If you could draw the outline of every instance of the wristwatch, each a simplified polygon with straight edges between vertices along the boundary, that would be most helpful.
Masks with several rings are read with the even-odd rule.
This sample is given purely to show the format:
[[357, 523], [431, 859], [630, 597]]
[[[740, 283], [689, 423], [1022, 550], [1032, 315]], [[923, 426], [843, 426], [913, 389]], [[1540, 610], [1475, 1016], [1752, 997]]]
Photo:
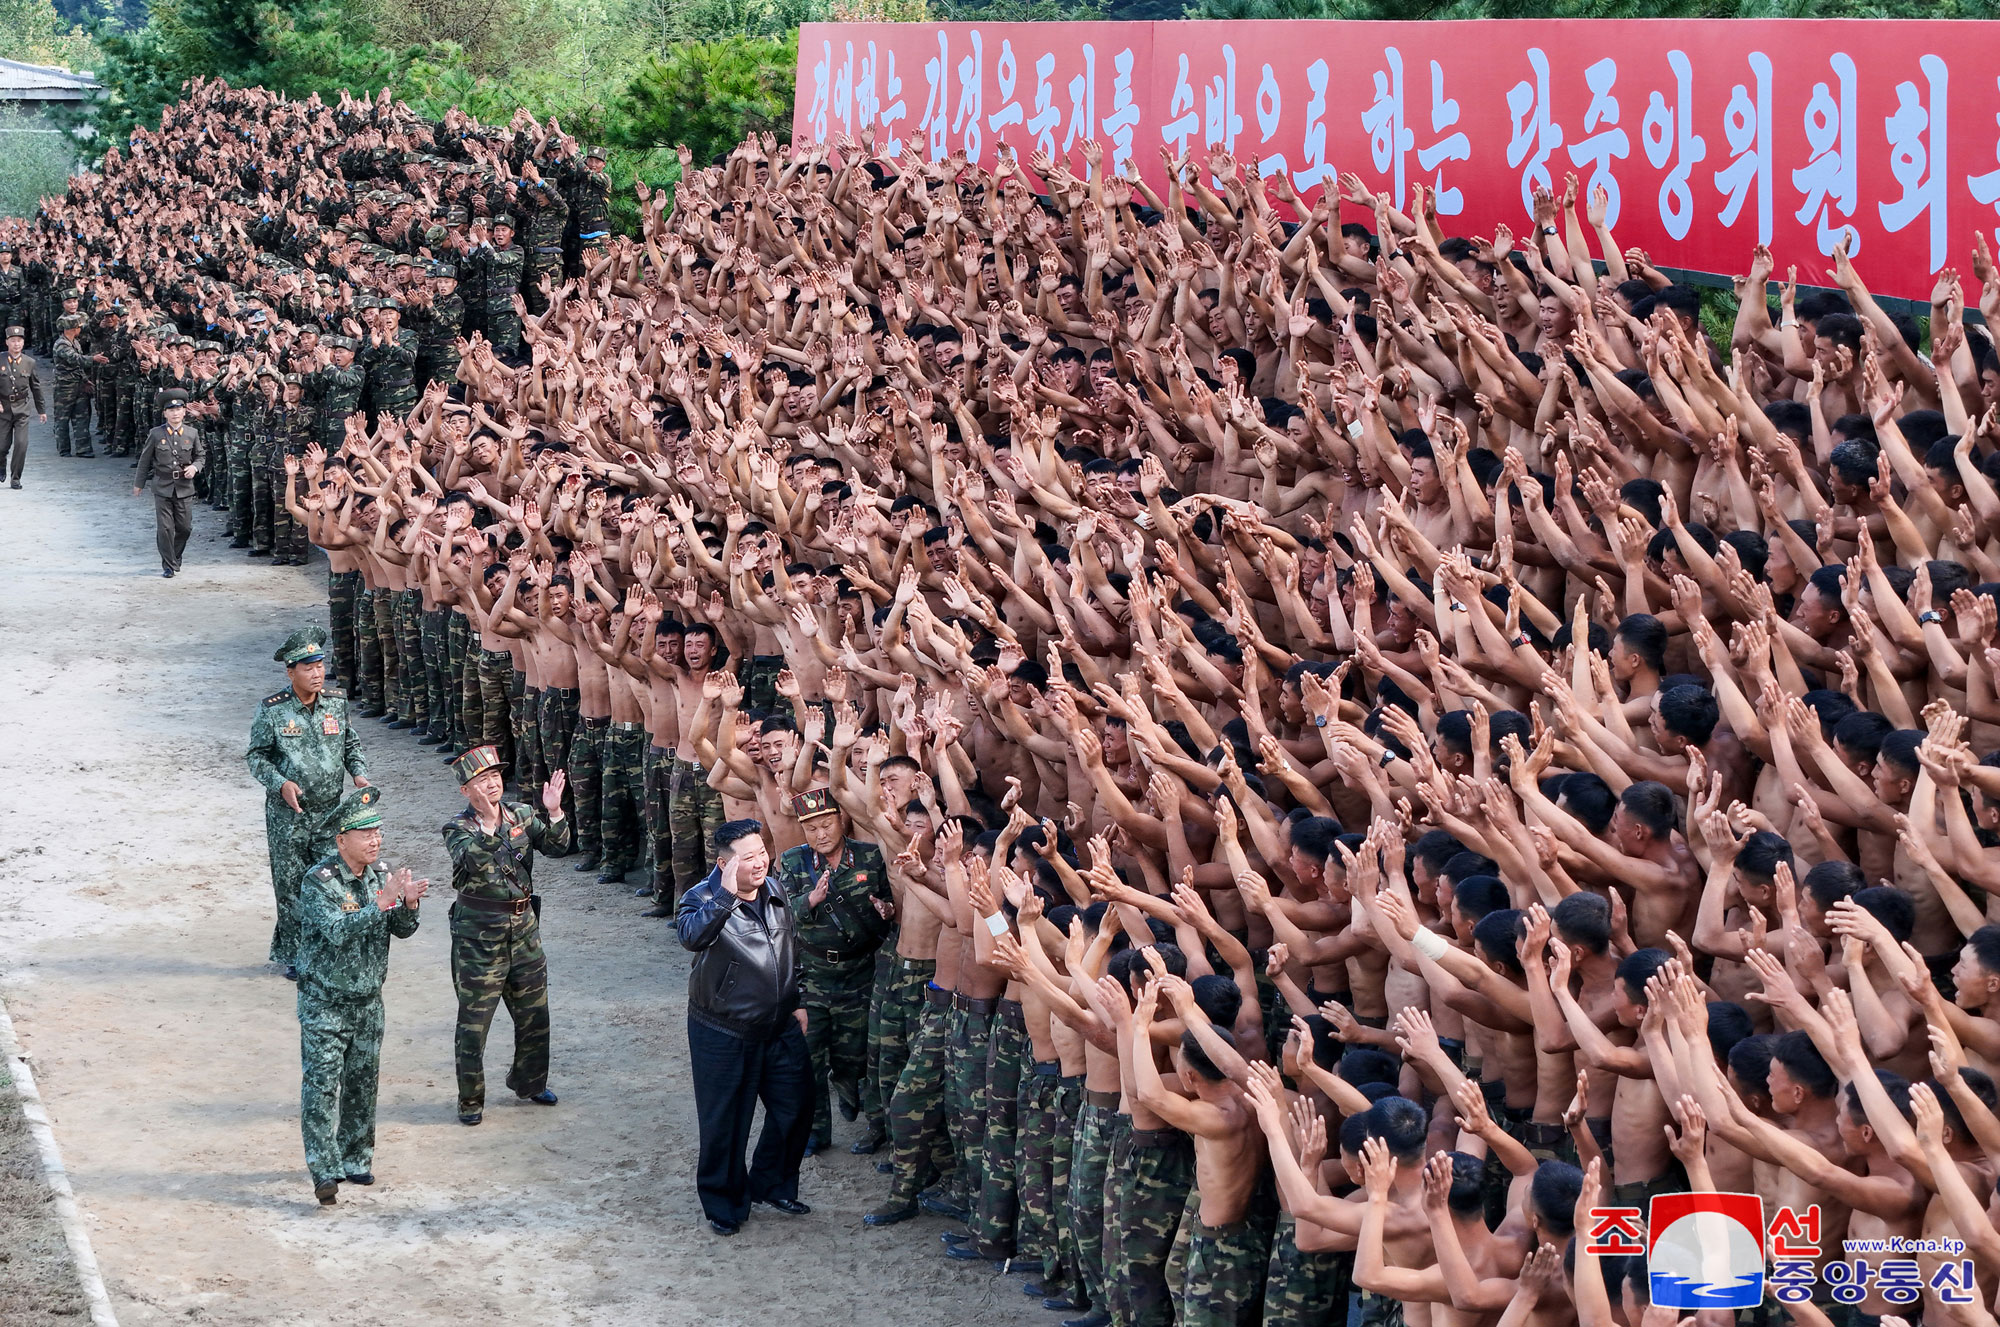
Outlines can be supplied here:
[[1323, 729], [1328, 724], [1328, 717], [1324, 714], [1317, 714], [1314, 719], [1315, 727]]
[[1918, 622], [1925, 625], [1942, 622], [1942, 614], [1934, 609], [1930, 609], [1918, 615]]

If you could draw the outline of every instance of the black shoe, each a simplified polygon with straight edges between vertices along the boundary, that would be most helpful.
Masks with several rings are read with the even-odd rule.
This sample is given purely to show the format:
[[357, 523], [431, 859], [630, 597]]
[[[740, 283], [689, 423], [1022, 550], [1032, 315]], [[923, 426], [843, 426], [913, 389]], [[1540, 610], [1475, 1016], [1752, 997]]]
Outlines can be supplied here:
[[331, 1206], [336, 1204], [337, 1199], [338, 1181], [334, 1180], [327, 1180], [314, 1184], [314, 1194], [321, 1206]]
[[967, 1242], [950, 1246], [945, 1249], [945, 1256], [949, 1259], [959, 1261], [995, 1261], [987, 1258], [969, 1239]]
[[298, 973], [295, 965], [287, 964], [283, 971], [283, 976], [289, 981], [296, 982], [298, 979]]
[[271, 549], [265, 549], [251, 548], [246, 556], [253, 558], [271, 557]]
[[442, 762], [449, 764], [456, 760], [460, 753], [459, 749], [452, 744], [448, 743], [438, 749]]
[[1053, 1298], [1062, 1288], [1057, 1285], [1044, 1285], [1038, 1281], [1031, 1281], [1024, 1284], [1022, 1288], [1024, 1295], [1031, 1298]]
[[443, 736], [428, 732], [418, 734], [417, 743], [422, 746], [434, 746], [446, 740]]
[[648, 884], [637, 887], [633, 891], [634, 897], [643, 898], [653, 897], [655, 892], [653, 886]]
[[804, 1150], [803, 1157], [810, 1158], [815, 1156], [827, 1145], [816, 1139], [809, 1139]]
[[404, 730], [413, 726], [411, 722], [400, 717], [394, 717], [385, 723], [385, 728], [392, 730]]
[[894, 1171], [894, 1166], [892, 1162], [877, 1162], [875, 1168], [878, 1173], [887, 1174], [892, 1174]]
[[172, 578], [175, 574], [174, 570], [170, 568], [163, 568], [161, 575], [164, 578]]
[[1071, 1312], [1081, 1310], [1087, 1310], [1089, 1306], [1086, 1302], [1082, 1302], [1072, 1299], [1068, 1292], [1042, 1300], [1042, 1307], [1051, 1311], [1062, 1311]]
[[859, 1103], [858, 1090], [853, 1083], [833, 1083], [832, 1088], [839, 1113], [844, 1122], [853, 1122], [859, 1114]]
[[233, 549], [246, 549], [250, 547], [248, 539], [235, 539], [230, 543], [229, 547]]
[[366, 708], [358, 712], [358, 717], [366, 719], [373, 719], [383, 717], [387, 710], [376, 708]]
[[850, 1153], [856, 1155], [873, 1155], [888, 1139], [888, 1131], [881, 1122], [871, 1122], [869, 1130], [850, 1147]]
[[954, 1204], [946, 1198], [926, 1193], [919, 1196], [918, 1204], [923, 1210], [963, 1222], [967, 1220], [969, 1215], [965, 1209]]
[[640, 914], [642, 916], [652, 918], [664, 918], [673, 916], [675, 910], [671, 907], [664, 905], [659, 905]]
[[919, 1213], [919, 1206], [913, 1203], [906, 1206], [884, 1205], [865, 1214], [863, 1218], [864, 1225], [872, 1227], [882, 1227], [894, 1225], [916, 1217]]
[[458, 1115], [459, 1122], [464, 1125], [473, 1126], [480, 1124], [483, 1118], [483, 1110], [460, 1111]]
[[535, 1094], [521, 1094], [520, 1099], [526, 1102], [546, 1106], [552, 1106], [558, 1104], [558, 1095], [549, 1090], [545, 1089]]
[[363, 1186], [371, 1186], [376, 1182], [372, 1172], [366, 1171], [345, 1176], [345, 1182]]
[[9, 488], [15, 490], [20, 490], [22, 487], [21, 481], [17, 480], [10, 481]]
[[1112, 1320], [1110, 1313], [1100, 1310], [1077, 1318], [1062, 1320], [1060, 1327], [1108, 1327]]
[[709, 1224], [710, 1229], [719, 1236], [732, 1236], [738, 1233], [741, 1228], [740, 1223], [725, 1221], [718, 1219], [710, 1219]]
[[954, 1247], [972, 1238], [968, 1231], [946, 1231], [940, 1233], [939, 1239], [948, 1247]]
[[795, 1199], [775, 1198], [776, 1199], [755, 1200], [762, 1205], [768, 1206], [786, 1215], [795, 1216], [809, 1215], [812, 1210], [810, 1206]]
[[612, 867], [604, 870], [596, 877], [597, 883], [605, 884], [624, 883], [628, 872], [623, 868]]
[[580, 874], [587, 874], [596, 870], [600, 867], [602, 860], [600, 855], [594, 853], [587, 855], [574, 865], [573, 870]]

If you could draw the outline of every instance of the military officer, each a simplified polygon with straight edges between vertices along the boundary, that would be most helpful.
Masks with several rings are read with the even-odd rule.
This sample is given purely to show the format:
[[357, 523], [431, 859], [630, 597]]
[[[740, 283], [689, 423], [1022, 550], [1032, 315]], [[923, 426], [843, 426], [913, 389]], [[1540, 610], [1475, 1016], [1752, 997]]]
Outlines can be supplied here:
[[291, 686], [263, 699], [253, 724], [245, 760], [252, 775], [267, 791], [265, 814], [268, 853], [277, 911], [269, 959], [285, 967], [287, 978], [296, 978], [297, 910], [303, 872], [333, 849], [330, 817], [339, 804], [346, 778], [351, 775], [357, 787], [368, 788], [367, 765], [342, 692], [325, 686], [327, 632], [315, 625], [293, 632], [273, 656], [287, 671]]
[[542, 790], [542, 817], [529, 804], [503, 802], [503, 769], [494, 746], [474, 747], [453, 761], [468, 808], [441, 828], [452, 863], [455, 900], [451, 909], [451, 969], [459, 1003], [455, 1043], [459, 1120], [469, 1126], [482, 1122], [485, 1096], [484, 1049], [495, 1006], [504, 999], [515, 1029], [514, 1058], [505, 1085], [520, 1098], [542, 1105], [556, 1105], [558, 1097], [548, 1089], [549, 1039], [546, 962], [539, 938], [539, 901], [532, 884], [532, 853], [561, 857], [572, 851], [573, 830], [562, 809], [565, 773], [555, 770]]
[[0, 357], [0, 459], [8, 458], [9, 488], [19, 490], [28, 448], [29, 403], [32, 396], [33, 411], [42, 422], [47, 422], [46, 404], [35, 360], [25, 353], [25, 327], [13, 325], [5, 328], [5, 354]]
[[301, 1134], [315, 1195], [322, 1206], [335, 1204], [339, 1182], [371, 1185], [375, 1113], [383, 1023], [382, 991], [391, 939], [414, 935], [428, 880], [412, 880], [409, 868], [390, 873], [380, 862], [382, 838], [379, 790], [368, 786], [350, 795], [335, 812], [335, 849], [307, 872], [300, 891], [297, 1008], [301, 1032]]
[[165, 578], [171, 578], [178, 572], [192, 527], [193, 480], [207, 462], [206, 451], [198, 431], [185, 425], [187, 393], [177, 389], [167, 392], [162, 405], [165, 422], [148, 434], [137, 465], [133, 495], [140, 495], [150, 479], [156, 505], [156, 537]]
[[90, 458], [95, 455], [89, 437], [91, 358], [81, 340], [81, 331], [87, 320], [82, 313], [64, 313], [57, 319], [58, 335], [52, 353], [55, 369], [54, 398], [58, 455]]
[[813, 1069], [814, 1121], [809, 1154], [831, 1145], [829, 1086], [839, 1098], [843, 1118], [852, 1120], [865, 1104], [872, 1129], [886, 1129], [883, 1104], [866, 1093], [867, 1016], [875, 976], [875, 953], [893, 925], [894, 903], [883, 857], [877, 845], [847, 838], [848, 819], [825, 787], [794, 795], [791, 806], [807, 842], [782, 854], [775, 872], [794, 912], [801, 967], [802, 1002], [807, 1011], [806, 1035]]

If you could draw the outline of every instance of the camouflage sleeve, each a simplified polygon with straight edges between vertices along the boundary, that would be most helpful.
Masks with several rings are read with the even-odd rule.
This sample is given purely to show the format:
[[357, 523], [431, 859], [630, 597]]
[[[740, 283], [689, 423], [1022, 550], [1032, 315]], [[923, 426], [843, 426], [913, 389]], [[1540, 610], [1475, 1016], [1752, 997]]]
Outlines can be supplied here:
[[252, 776], [272, 795], [277, 795], [287, 781], [276, 763], [280, 754], [273, 725], [267, 721], [268, 708], [261, 708], [253, 721], [246, 758], [246, 763]]
[[530, 820], [529, 829], [530, 840], [535, 850], [549, 857], [561, 857], [569, 855], [574, 845], [574, 828], [571, 818], [566, 816], [552, 824], [541, 815], [533, 815]]
[[325, 937], [330, 945], [343, 948], [358, 944], [363, 936], [383, 924], [382, 915], [365, 880], [358, 885], [360, 906], [351, 912], [341, 905], [347, 895], [331, 871], [321, 868], [307, 872], [301, 883], [299, 910], [300, 929], [314, 931]]
[[443, 842], [454, 867], [455, 875], [476, 848], [471, 835], [456, 818], [445, 823], [442, 829]]
[[368, 768], [359, 737], [353, 725], [351, 712], [346, 717], [347, 721], [343, 726], [343, 749], [342, 762], [349, 775], [355, 777], [368, 777]]
[[416, 932], [420, 924], [419, 908], [404, 902], [387, 914], [387, 924], [390, 935], [397, 938], [407, 938]]

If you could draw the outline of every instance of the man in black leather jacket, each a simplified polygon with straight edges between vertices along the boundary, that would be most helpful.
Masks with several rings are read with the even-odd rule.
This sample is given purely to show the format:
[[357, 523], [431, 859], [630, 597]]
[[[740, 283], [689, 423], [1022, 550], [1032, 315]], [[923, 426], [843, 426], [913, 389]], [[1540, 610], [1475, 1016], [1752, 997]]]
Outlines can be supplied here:
[[[810, 1058], [805, 1037], [806, 1014], [800, 999], [793, 917], [778, 881], [767, 874], [771, 862], [759, 821], [747, 819], [724, 823], [715, 834], [717, 865], [708, 877], [681, 896], [675, 920], [681, 944], [696, 955], [688, 984], [688, 1033], [700, 1137], [697, 1184], [703, 1208], [716, 1234], [734, 1235], [756, 1201], [791, 1216], [811, 1211], [797, 1196], [800, 1167], [811, 1126]], [[755, 1108], [760, 1099], [767, 1114], [754, 1157], [746, 1170], [745, 1155]]]

